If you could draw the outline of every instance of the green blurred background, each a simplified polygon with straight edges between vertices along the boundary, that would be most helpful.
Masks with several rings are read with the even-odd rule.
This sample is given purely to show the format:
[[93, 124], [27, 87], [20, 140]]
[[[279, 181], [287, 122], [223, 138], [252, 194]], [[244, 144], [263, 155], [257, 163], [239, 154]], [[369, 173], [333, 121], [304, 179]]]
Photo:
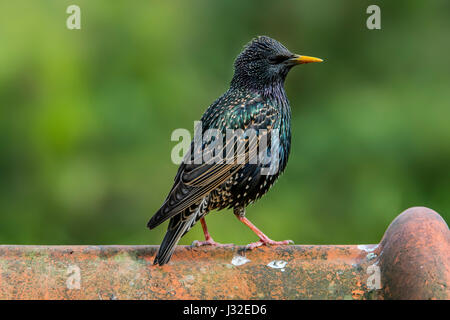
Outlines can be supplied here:
[[[450, 210], [450, 1], [444, 1], [233, 1], [23, 1], [1, 1], [0, 15], [0, 244], [160, 244], [166, 224], [150, 232], [146, 227], [147, 221], [160, 206], [171, 186], [177, 167], [170, 160], [171, 150], [176, 143], [170, 140], [171, 132], [178, 127], [193, 130], [193, 121], [199, 119], [205, 108], [227, 89], [233, 70], [233, 62], [243, 45], [256, 35], [269, 35], [284, 43], [291, 51], [323, 58], [327, 62], [295, 68], [287, 78], [286, 88], [293, 112], [293, 146], [287, 170], [266, 197], [247, 209], [247, 216], [273, 239], [292, 239], [298, 244], [328, 244], [377, 243], [390, 222], [405, 208], [420, 205], [434, 208], [448, 221]], [[206, 220], [216, 241], [243, 244], [256, 240], [255, 236], [228, 211], [211, 213]], [[366, 9], [371, 3], [381, 6], [382, 30], [368, 30]], [[81, 30], [68, 30], [66, 9], [71, 3], [81, 6]], [[180, 243], [189, 244], [195, 239], [203, 239], [199, 224]]]

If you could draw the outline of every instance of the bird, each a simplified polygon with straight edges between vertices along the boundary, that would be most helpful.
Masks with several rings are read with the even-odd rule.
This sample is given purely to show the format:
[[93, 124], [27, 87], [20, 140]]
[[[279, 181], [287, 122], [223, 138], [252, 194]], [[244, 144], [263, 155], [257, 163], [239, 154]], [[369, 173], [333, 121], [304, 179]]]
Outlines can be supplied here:
[[[319, 58], [291, 53], [286, 47], [276, 40], [267, 36], [258, 36], [246, 44], [234, 63], [234, 73], [227, 91], [209, 106], [201, 118], [202, 134], [213, 128], [224, 135], [227, 130], [253, 130], [257, 133], [256, 146], [261, 146], [264, 137], [267, 145], [265, 153], [277, 159], [276, 170], [267, 175], [268, 163], [263, 161], [250, 161], [252, 155], [258, 154], [253, 144], [249, 143], [250, 137], [243, 135], [232, 139], [224, 140], [226, 145], [235, 148], [243, 141], [247, 143], [241, 150], [246, 158], [242, 161], [203, 162], [193, 161], [196, 154], [209, 153], [210, 157], [224, 156], [228, 152], [220, 150], [214, 155], [209, 142], [201, 141], [195, 152], [195, 137], [191, 144], [191, 148], [178, 168], [172, 188], [159, 210], [152, 216], [147, 225], [148, 229], [153, 229], [165, 221], [170, 219], [167, 230], [154, 260], [154, 265], [163, 265], [168, 263], [179, 240], [200, 220], [206, 241], [194, 241], [193, 245], [228, 246], [214, 241], [207, 228], [205, 217], [212, 210], [232, 209], [235, 216], [258, 236], [259, 240], [245, 247], [251, 249], [264, 245], [287, 245], [293, 243], [291, 240], [275, 241], [269, 238], [246, 217], [246, 207], [266, 194], [286, 167], [291, 147], [291, 110], [284, 87], [286, 77], [291, 68], [297, 65], [324, 61]], [[274, 140], [275, 132], [279, 139]]]

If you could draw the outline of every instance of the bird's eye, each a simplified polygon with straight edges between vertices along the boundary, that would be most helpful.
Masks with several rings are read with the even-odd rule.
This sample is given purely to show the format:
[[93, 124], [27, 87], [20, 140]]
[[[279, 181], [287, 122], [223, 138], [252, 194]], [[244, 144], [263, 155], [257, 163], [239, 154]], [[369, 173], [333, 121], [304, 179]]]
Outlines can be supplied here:
[[271, 64], [277, 64], [281, 63], [289, 58], [284, 55], [272, 55], [274, 56], [270, 56], [268, 59]]

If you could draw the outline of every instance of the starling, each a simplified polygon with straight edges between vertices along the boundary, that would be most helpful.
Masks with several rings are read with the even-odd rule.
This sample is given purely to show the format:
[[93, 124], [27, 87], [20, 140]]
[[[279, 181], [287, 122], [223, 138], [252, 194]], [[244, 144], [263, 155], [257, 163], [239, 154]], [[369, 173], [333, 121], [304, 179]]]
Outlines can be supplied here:
[[[234, 62], [234, 73], [229, 89], [208, 108], [201, 118], [202, 133], [209, 129], [216, 129], [225, 135], [226, 129], [253, 129], [258, 133], [257, 146], [261, 145], [261, 137], [265, 137], [267, 146], [265, 151], [267, 155], [276, 156], [277, 162], [277, 170], [269, 175], [262, 172], [269, 165], [263, 161], [255, 163], [250, 161], [251, 151], [255, 152], [250, 145], [248, 136], [241, 135], [236, 139], [227, 139], [224, 143], [237, 148], [238, 141], [244, 139], [247, 143], [244, 148], [245, 160], [240, 162], [230, 161], [199, 163], [194, 161], [195, 143], [191, 142], [191, 149], [182, 162], [175, 177], [173, 187], [161, 207], [148, 222], [148, 228], [152, 229], [170, 218], [167, 231], [153, 263], [163, 265], [169, 261], [179, 240], [200, 219], [206, 240], [202, 242], [195, 241], [195, 245], [222, 245], [215, 242], [209, 234], [206, 226], [205, 217], [211, 210], [232, 208], [236, 217], [253, 231], [259, 237], [259, 241], [248, 245], [249, 249], [264, 245], [283, 245], [293, 243], [289, 240], [281, 241], [273, 241], [249, 221], [245, 216], [245, 207], [260, 198], [269, 190], [278, 177], [285, 169], [290, 151], [291, 141], [290, 121], [291, 117], [290, 106], [284, 88], [284, 81], [291, 68], [296, 65], [323, 61], [317, 58], [294, 54], [279, 42], [267, 36], [259, 36], [248, 43]], [[202, 140], [200, 152], [206, 152], [209, 143]], [[272, 138], [276, 131], [278, 136], [278, 143], [274, 144]], [[216, 153], [222, 155], [228, 151]]]

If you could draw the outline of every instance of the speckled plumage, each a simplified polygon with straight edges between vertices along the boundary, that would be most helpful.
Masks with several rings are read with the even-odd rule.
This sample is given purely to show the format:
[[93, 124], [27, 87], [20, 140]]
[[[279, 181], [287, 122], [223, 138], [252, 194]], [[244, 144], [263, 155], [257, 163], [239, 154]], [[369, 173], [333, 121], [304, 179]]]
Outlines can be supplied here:
[[[263, 128], [268, 136], [268, 148], [270, 153], [279, 152], [279, 169], [274, 175], [261, 175], [263, 164], [235, 163], [202, 164], [182, 163], [179, 168], [172, 189], [161, 207], [148, 223], [150, 230], [170, 218], [168, 229], [154, 262], [161, 265], [168, 262], [178, 241], [194, 224], [212, 210], [219, 209], [232, 208], [237, 216], [244, 217], [245, 207], [260, 198], [269, 190], [286, 167], [291, 147], [291, 137], [290, 126], [291, 112], [284, 88], [284, 81], [288, 72], [295, 63], [290, 63], [297, 57], [277, 41], [267, 37], [259, 37], [248, 43], [235, 62], [235, 72], [229, 89], [209, 107], [201, 118], [203, 131], [213, 128], [219, 130], [225, 135], [227, 129], [254, 129], [258, 134]], [[270, 136], [274, 129], [279, 129], [279, 144], [277, 150], [272, 150], [270, 143]]]

